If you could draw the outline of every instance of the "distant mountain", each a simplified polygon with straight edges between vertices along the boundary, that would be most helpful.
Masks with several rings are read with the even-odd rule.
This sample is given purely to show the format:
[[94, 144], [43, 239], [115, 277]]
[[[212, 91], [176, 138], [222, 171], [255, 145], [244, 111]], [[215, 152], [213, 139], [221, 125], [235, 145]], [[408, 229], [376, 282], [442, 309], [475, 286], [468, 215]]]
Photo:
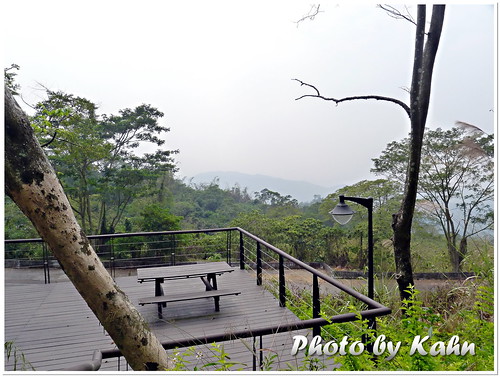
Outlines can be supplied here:
[[289, 195], [300, 202], [311, 202], [316, 194], [324, 198], [342, 186], [330, 188], [303, 181], [288, 180], [259, 174], [253, 175], [235, 172], [208, 172], [198, 174], [191, 178], [186, 178], [186, 183], [192, 182], [196, 184], [205, 183], [211, 183], [216, 177], [219, 181], [219, 186], [223, 189], [230, 188], [238, 184], [242, 189], [246, 187], [249, 193], [253, 196], [254, 192], [259, 192], [266, 188], [279, 193], [284, 196]]

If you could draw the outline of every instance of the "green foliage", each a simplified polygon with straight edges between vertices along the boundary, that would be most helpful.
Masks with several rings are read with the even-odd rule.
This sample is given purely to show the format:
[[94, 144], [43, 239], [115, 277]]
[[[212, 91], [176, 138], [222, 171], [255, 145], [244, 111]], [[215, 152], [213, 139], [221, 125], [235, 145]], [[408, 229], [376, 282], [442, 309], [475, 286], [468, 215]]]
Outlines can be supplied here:
[[19, 65], [15, 64], [11, 64], [11, 66], [7, 68], [4, 68], [4, 82], [6, 87], [11, 91], [13, 95], [18, 95], [19, 93], [18, 92], [20, 88], [20, 85], [15, 82], [15, 78], [17, 75], [16, 71], [20, 69]]
[[37, 238], [38, 234], [36, 230], [32, 224], [29, 220], [20, 210], [12, 200], [8, 196], [4, 196], [4, 217], [5, 239], [18, 239]]
[[[338, 353], [328, 357], [333, 363], [327, 362], [316, 354], [307, 355], [307, 348], [297, 355], [300, 360], [295, 366], [288, 362], [285, 368], [279, 366], [278, 353], [273, 350], [266, 350], [262, 370], [313, 371], [326, 371], [333, 367], [336, 371], [417, 371], [447, 371], [451, 372], [470, 371], [492, 371], [494, 367], [495, 344], [493, 319], [494, 309], [494, 292], [489, 280], [486, 276], [481, 285], [471, 287], [471, 292], [474, 296], [471, 304], [465, 302], [456, 313], [458, 319], [452, 327], [447, 326], [449, 319], [435, 310], [435, 302], [424, 303], [421, 292], [412, 287], [408, 288], [409, 298], [404, 301], [399, 309], [395, 308], [392, 315], [377, 318], [377, 330], [370, 328], [368, 319], [363, 319], [360, 314], [363, 306], [355, 305], [345, 294], [322, 297], [322, 317], [328, 319], [332, 314], [326, 312], [341, 313], [349, 312], [357, 314], [357, 320], [350, 322], [329, 324], [322, 328], [322, 345], [331, 340], [337, 343], [345, 339], [349, 345], [358, 341], [375, 344], [376, 338], [383, 336], [384, 342], [400, 343], [398, 351], [390, 358], [387, 349], [376, 356], [369, 352], [368, 345], [360, 355], [354, 355], [348, 352], [342, 355]], [[174, 351], [173, 356], [176, 371], [214, 371], [241, 370], [244, 364], [231, 360], [231, 356], [225, 351], [223, 345], [213, 343], [206, 355], [195, 347], [189, 347], [184, 352]], [[432, 344], [446, 344], [453, 335], [459, 336], [460, 342], [475, 343], [475, 354], [458, 355], [454, 354], [432, 356], [429, 352]], [[292, 293], [287, 291], [289, 299], [287, 305], [300, 319], [312, 318], [310, 304], [311, 296], [310, 289]], [[430, 338], [424, 342], [423, 350], [428, 354], [410, 353], [415, 337], [426, 337]], [[267, 286], [276, 290], [276, 285]], [[398, 291], [392, 293], [399, 296]]]
[[32, 365], [26, 358], [23, 352], [16, 346], [15, 347], [14, 341], [6, 341], [4, 344], [4, 350], [6, 358], [6, 363], [13, 359], [13, 371], [35, 371], [35, 369]]
[[187, 185], [180, 181], [171, 181], [169, 188], [174, 198], [172, 208], [174, 214], [184, 217], [183, 226], [186, 228], [192, 228], [203, 229], [223, 227], [229, 224], [239, 213], [248, 211], [252, 206], [252, 201], [245, 189], [241, 190], [238, 185], [226, 190], [221, 189], [216, 181], [209, 184]]
[[171, 214], [168, 209], [164, 208], [157, 204], [150, 204], [145, 207], [140, 214], [141, 218], [139, 224], [140, 230], [147, 232], [159, 231], [180, 230], [180, 223], [182, 219], [181, 217]]
[[257, 210], [252, 212], [244, 213], [237, 217], [231, 224], [243, 228], [299, 259], [306, 261], [311, 261], [324, 262], [337, 265], [347, 265], [346, 256], [338, 252], [342, 241], [342, 231], [325, 225], [319, 220], [311, 218], [304, 218], [298, 215], [293, 215], [280, 218], [274, 218]]
[[328, 219], [325, 223], [346, 233], [341, 253], [353, 268], [362, 269], [366, 267], [367, 239], [367, 210], [358, 204], [349, 202], [356, 214], [348, 224], [342, 226], [334, 222], [329, 213], [338, 203], [340, 195], [359, 197], [372, 197], [374, 201], [373, 223], [374, 237], [374, 261], [381, 271], [393, 270], [394, 261], [392, 250], [392, 214], [396, 212], [400, 206], [401, 192], [401, 186], [395, 182], [383, 179], [373, 180], [374, 181], [364, 180], [352, 185], [346, 186], [327, 196], [320, 204], [318, 209], [323, 218]]
[[[352, 185], [346, 186], [327, 196], [321, 203], [319, 209], [320, 213], [326, 218], [330, 219], [330, 224], [335, 225], [329, 213], [338, 203], [339, 199], [339, 195], [358, 197], [372, 197], [374, 201], [374, 210], [373, 214], [374, 230], [374, 235], [379, 239], [389, 239], [392, 235], [391, 228], [392, 214], [396, 212], [399, 207], [402, 193], [401, 186], [396, 182], [382, 179], [372, 181], [364, 180]], [[358, 204], [349, 202], [349, 204], [356, 212], [356, 216], [347, 224], [343, 227], [353, 232], [361, 228], [366, 231], [367, 213], [366, 209]]]
[[257, 201], [269, 206], [289, 206], [294, 207], [298, 206], [298, 200], [294, 199], [289, 195], [283, 196], [279, 193], [265, 188], [259, 192], [255, 193], [256, 202]]
[[[35, 228], [29, 220], [8, 196], [4, 196], [4, 219], [5, 239], [23, 239], [38, 238], [39, 236]], [[5, 259], [36, 259], [41, 257], [43, 253], [42, 245], [38, 243], [26, 243], [22, 244], [5, 244], [4, 249], [5, 254]]]
[[493, 247], [494, 241], [491, 237], [486, 237], [482, 238], [478, 237], [473, 237], [469, 247], [471, 248], [469, 255], [466, 256], [463, 262], [464, 267], [466, 271], [472, 271], [477, 276], [488, 281], [490, 285], [493, 285], [495, 262], [494, 255], [495, 251]]
[[320, 371], [322, 371], [326, 369], [326, 365], [319, 358], [312, 356], [306, 355], [303, 359], [298, 365], [299, 366], [294, 366], [289, 363], [287, 363], [287, 367], [285, 370], [305, 372]]
[[[349, 353], [345, 355], [336, 354], [331, 357], [340, 371], [429, 371], [485, 371], [494, 369], [494, 326], [493, 322], [494, 306], [493, 286], [484, 280], [485, 285], [470, 288], [473, 299], [470, 304], [467, 298], [457, 308], [455, 313], [446, 315], [438, 311], [437, 296], [425, 305], [421, 298], [422, 294], [413, 287], [409, 287], [409, 298], [405, 300], [399, 310], [395, 310], [393, 315], [377, 318], [377, 332], [369, 328], [368, 321], [359, 316], [360, 307], [352, 305], [347, 296], [326, 296], [322, 298], [322, 317], [326, 319], [332, 314], [350, 312], [358, 313], [358, 321], [332, 324], [323, 327], [322, 333], [323, 344], [331, 340], [341, 341], [346, 335], [349, 343], [366, 339], [374, 342], [378, 336], [383, 335], [386, 342], [401, 343], [399, 350], [392, 360], [387, 352], [375, 357], [366, 350], [361, 355], [353, 355]], [[442, 342], [445, 346], [455, 334], [462, 342], [475, 343], [475, 354], [458, 355], [454, 354], [432, 356], [431, 354], [409, 353], [415, 338], [429, 336], [423, 347], [425, 351], [429, 352], [431, 344]], [[290, 299], [287, 306], [301, 319], [311, 318], [310, 302], [311, 295], [308, 289], [300, 293], [301, 299]], [[314, 355], [308, 355], [305, 362], [314, 359]], [[303, 370], [304, 364], [298, 370]]]
[[[476, 127], [462, 122], [457, 122], [458, 126], [449, 130], [436, 129], [426, 131], [422, 148], [421, 169], [419, 180], [419, 193], [422, 199], [418, 203], [417, 210], [440, 227], [445, 237], [451, 264], [454, 270], [458, 271], [464, 258], [467, 254], [467, 242], [470, 237], [486, 229], [490, 229], [493, 223], [493, 212], [492, 208], [494, 188], [493, 151], [493, 136], [486, 134]], [[401, 184], [404, 183], [409, 151], [409, 137], [402, 140], [389, 143], [379, 158], [373, 159], [375, 167], [371, 171], [385, 176]]]
[[226, 259], [227, 237], [227, 233], [210, 233], [206, 234], [201, 234], [193, 235], [188, 242], [189, 245], [186, 251], [191, 255], [195, 255], [202, 256], [202, 259], [206, 260], [215, 261], [222, 261]]
[[225, 350], [223, 344], [212, 343], [208, 351], [208, 356], [194, 347], [188, 347], [185, 351], [181, 353], [177, 350], [174, 351], [172, 360], [174, 363], [173, 371], [219, 371], [242, 370], [245, 364], [236, 361], [232, 361], [230, 355]]
[[164, 114], [152, 106], [143, 104], [133, 109], [120, 110], [118, 115], [99, 115], [95, 104], [88, 99], [47, 89], [47, 99], [35, 105], [36, 112], [32, 119], [32, 124], [41, 143], [46, 149], [74, 209], [79, 217], [81, 225], [87, 233], [113, 233], [120, 223], [125, 210], [135, 198], [154, 194], [159, 189], [156, 185], [159, 178], [175, 170], [172, 156], [179, 151], [159, 149], [151, 153], [138, 154], [136, 149], [145, 143], [161, 146], [166, 142], [158, 136], [170, 130], [166, 127], [162, 126], [157, 122]]
[[219, 344], [212, 344], [211, 351], [217, 356], [215, 361], [204, 364], [203, 368], [215, 367], [215, 371], [229, 371], [233, 367], [237, 365], [245, 365], [235, 361], [231, 361], [231, 357], [225, 351], [223, 345]]
[[401, 197], [401, 185], [397, 182], [391, 180], [381, 179], [376, 180], [363, 180], [355, 184], [346, 186], [327, 196], [321, 204], [321, 210], [325, 215], [329, 217], [328, 213], [338, 202], [339, 195], [362, 197], [372, 197], [374, 200], [374, 212], [390, 207], [392, 211], [395, 208], [394, 199], [397, 199], [396, 204]]

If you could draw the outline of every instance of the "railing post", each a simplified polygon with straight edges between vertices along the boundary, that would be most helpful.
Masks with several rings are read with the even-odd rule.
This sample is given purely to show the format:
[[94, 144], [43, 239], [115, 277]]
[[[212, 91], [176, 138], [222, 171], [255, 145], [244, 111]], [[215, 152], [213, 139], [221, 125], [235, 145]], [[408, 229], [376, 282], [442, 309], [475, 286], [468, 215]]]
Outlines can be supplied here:
[[256, 363], [257, 365], [256, 361], [257, 357], [256, 352], [257, 354], [256, 345], [256, 338], [254, 335], [252, 345], [253, 345], [252, 350], [253, 357], [252, 360], [253, 361], [252, 366], [252, 370], [255, 371], [257, 370]]
[[284, 258], [280, 253], [279, 258], [279, 297], [280, 307], [286, 307], [286, 296], [285, 281], [284, 262]]
[[45, 247], [45, 243], [42, 243], [42, 261], [43, 265], [44, 277], [45, 284], [47, 284], [47, 270], [46, 272], [47, 266], [46, 256]]
[[46, 243], [44, 241], [42, 244], [42, 254], [43, 260], [44, 274], [45, 284], [50, 284], [50, 271], [49, 260], [49, 256]]
[[177, 247], [177, 238], [175, 234], [173, 234], [172, 237], [171, 247], [172, 247], [174, 255], [175, 254], [177, 250], [176, 251]]
[[171, 253], [171, 265], [174, 266], [175, 264], [175, 253]]
[[261, 334], [260, 337], [260, 346], [259, 361], [259, 365], [260, 371], [262, 371], [263, 365], [263, 338]]
[[370, 317], [367, 324], [369, 329], [373, 331], [371, 335], [371, 339], [369, 339], [367, 335], [364, 334], [362, 337], [362, 341], [366, 346], [367, 352], [368, 352], [373, 355], [373, 358], [377, 358], [373, 354], [373, 338], [377, 338], [376, 331], [376, 317]]
[[240, 234], [239, 247], [239, 251], [240, 257], [239, 255], [240, 263], [240, 269], [243, 270], [245, 269], [245, 262], [244, 247], [244, 243], [243, 234], [240, 230], [239, 236]]
[[[319, 318], [320, 316], [320, 303], [319, 286], [318, 279], [317, 275], [313, 275], [313, 299], [312, 297], [313, 303], [312, 307], [313, 311], [313, 318]], [[319, 326], [314, 326], [313, 329], [313, 336], [320, 335], [321, 335], [321, 327]]]
[[260, 242], [257, 242], [257, 266], [257, 285], [262, 285], [262, 263], [261, 246]]
[[110, 269], [111, 267], [111, 275], [113, 279], [116, 277], [115, 270], [115, 257], [114, 248], [113, 243], [114, 245], [113, 238], [110, 238], [109, 241], [111, 253], [110, 264], [111, 264]]

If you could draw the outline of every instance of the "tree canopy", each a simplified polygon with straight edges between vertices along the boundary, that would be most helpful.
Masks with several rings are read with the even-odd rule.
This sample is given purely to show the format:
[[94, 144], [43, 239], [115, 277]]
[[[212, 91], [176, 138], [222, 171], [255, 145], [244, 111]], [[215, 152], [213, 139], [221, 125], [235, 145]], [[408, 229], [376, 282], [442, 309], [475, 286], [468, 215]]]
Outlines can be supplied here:
[[[99, 115], [97, 105], [85, 98], [47, 89], [47, 99], [36, 104], [32, 121], [38, 137], [45, 148], [70, 199], [73, 208], [79, 216], [83, 229], [91, 233], [105, 233], [113, 231], [121, 219], [125, 209], [135, 196], [155, 193], [158, 177], [176, 170], [173, 156], [179, 151], [159, 148], [151, 153], [139, 153], [139, 147], [159, 147], [165, 144], [165, 135], [170, 129], [158, 123], [164, 114], [152, 106], [143, 104], [131, 109], [120, 110], [118, 115]], [[91, 203], [96, 198], [98, 202], [97, 206]]]
[[[418, 190], [420, 198], [417, 208], [436, 220], [446, 237], [450, 260], [455, 271], [459, 271], [461, 263], [467, 253], [467, 238], [493, 226], [493, 212], [492, 207], [494, 191], [493, 148], [493, 135], [487, 135], [476, 127], [460, 122], [459, 126], [448, 130], [439, 129], [426, 131], [423, 141], [421, 169]], [[372, 171], [392, 179], [401, 184], [404, 183], [404, 173], [407, 169], [406, 157], [409, 149], [409, 137], [399, 141], [390, 142], [379, 158], [373, 159], [375, 167]]]

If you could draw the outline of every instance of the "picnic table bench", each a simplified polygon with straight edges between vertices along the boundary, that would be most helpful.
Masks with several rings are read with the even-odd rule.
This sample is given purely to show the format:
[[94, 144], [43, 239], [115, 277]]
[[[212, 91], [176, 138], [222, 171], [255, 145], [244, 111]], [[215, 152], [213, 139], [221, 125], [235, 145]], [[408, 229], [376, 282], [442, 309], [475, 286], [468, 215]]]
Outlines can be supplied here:
[[[158, 315], [160, 319], [163, 318], [162, 309], [168, 302], [185, 301], [206, 298], [214, 298], [215, 307], [215, 311], [219, 312], [220, 308], [219, 302], [221, 296], [238, 295], [242, 292], [237, 290], [227, 289], [219, 290], [217, 286], [217, 276], [234, 271], [234, 269], [225, 262], [213, 262], [209, 263], [162, 267], [144, 268], [137, 270], [137, 278], [139, 283], [150, 281], [155, 281], [155, 296], [147, 297], [139, 299], [139, 305], [154, 304], [158, 304]], [[189, 279], [187, 278], [200, 278], [205, 286], [205, 291], [185, 293], [179, 293], [165, 294], [162, 285], [167, 280]]]

